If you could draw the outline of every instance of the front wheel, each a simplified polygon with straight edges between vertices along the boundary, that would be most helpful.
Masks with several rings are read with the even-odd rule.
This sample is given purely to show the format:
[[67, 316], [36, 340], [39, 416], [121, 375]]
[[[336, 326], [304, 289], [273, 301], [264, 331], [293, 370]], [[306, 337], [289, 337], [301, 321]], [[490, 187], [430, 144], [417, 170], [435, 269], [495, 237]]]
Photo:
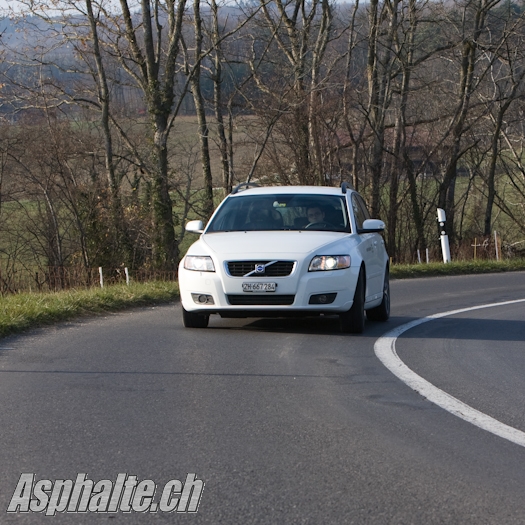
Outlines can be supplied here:
[[207, 328], [209, 321], [209, 315], [189, 312], [182, 308], [183, 319], [183, 323], [186, 328]]
[[387, 268], [385, 272], [384, 284], [383, 289], [383, 298], [381, 304], [376, 307], [370, 309], [366, 311], [367, 318], [372, 321], [379, 321], [383, 322], [388, 320], [390, 316], [390, 299], [389, 276], [389, 269]]
[[365, 275], [362, 267], [360, 271], [355, 291], [353, 304], [350, 310], [339, 315], [340, 326], [341, 332], [357, 334], [364, 332], [365, 318], [365, 311], [364, 309], [366, 285], [365, 280]]

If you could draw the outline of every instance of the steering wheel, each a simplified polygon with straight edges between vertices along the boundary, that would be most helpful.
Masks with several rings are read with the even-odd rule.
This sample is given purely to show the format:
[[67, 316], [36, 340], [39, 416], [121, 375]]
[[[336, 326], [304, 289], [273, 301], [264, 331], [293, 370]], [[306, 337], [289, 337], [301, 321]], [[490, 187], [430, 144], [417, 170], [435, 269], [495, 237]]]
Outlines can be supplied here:
[[330, 223], [325, 221], [320, 221], [322, 222], [310, 223], [308, 224], [303, 228], [308, 229], [335, 229], [334, 225]]

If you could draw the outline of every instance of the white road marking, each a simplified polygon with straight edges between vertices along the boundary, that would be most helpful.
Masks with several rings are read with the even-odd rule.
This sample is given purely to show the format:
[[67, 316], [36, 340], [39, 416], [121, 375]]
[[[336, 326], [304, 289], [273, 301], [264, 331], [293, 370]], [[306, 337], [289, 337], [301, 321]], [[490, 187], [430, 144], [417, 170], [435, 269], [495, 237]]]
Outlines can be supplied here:
[[525, 302], [525, 298], [504, 302], [487, 304], [439, 313], [407, 323], [390, 331], [376, 341], [374, 348], [375, 354], [388, 369], [402, 381], [430, 401], [458, 417], [487, 431], [521, 446], [525, 447], [525, 432], [505, 424], [473, 408], [435, 386], [411, 370], [397, 355], [395, 344], [398, 337], [408, 330], [426, 322], [444, 317], [475, 310]]

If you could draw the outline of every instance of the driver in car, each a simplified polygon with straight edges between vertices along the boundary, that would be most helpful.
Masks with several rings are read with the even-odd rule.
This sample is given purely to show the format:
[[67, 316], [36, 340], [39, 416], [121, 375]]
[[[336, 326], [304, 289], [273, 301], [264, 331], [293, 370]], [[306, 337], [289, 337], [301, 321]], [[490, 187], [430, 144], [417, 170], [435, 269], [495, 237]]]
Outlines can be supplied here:
[[312, 206], [307, 209], [307, 216], [309, 223], [309, 224], [324, 223], [325, 221], [325, 214], [323, 210], [318, 206]]

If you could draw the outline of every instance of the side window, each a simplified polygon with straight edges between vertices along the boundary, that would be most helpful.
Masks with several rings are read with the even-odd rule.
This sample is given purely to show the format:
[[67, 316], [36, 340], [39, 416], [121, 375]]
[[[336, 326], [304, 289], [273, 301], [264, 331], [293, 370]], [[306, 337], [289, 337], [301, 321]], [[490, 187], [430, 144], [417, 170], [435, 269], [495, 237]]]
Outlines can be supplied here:
[[361, 197], [356, 194], [352, 194], [352, 206], [357, 228], [360, 229], [363, 227], [363, 222], [370, 217]]
[[365, 218], [366, 219], [370, 219], [371, 217], [365, 202], [361, 196], [362, 195], [356, 195], [357, 200], [359, 204], [360, 204], [364, 214]]

